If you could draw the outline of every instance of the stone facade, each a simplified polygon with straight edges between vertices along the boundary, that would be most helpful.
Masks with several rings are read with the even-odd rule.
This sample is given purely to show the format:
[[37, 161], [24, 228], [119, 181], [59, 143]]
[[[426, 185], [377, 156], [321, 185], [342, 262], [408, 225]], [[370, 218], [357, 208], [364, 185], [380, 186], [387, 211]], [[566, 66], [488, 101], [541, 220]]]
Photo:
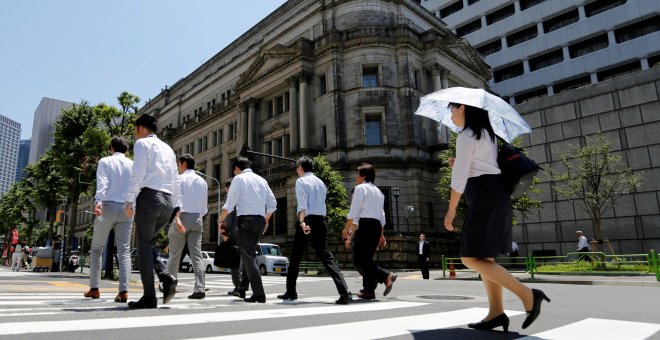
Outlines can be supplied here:
[[[348, 188], [354, 185], [354, 169], [362, 162], [372, 163], [377, 169], [377, 184], [386, 195], [387, 228], [394, 230], [397, 213], [390, 189], [399, 186], [401, 193], [398, 202], [401, 231], [438, 230], [446, 208], [435, 191], [438, 181], [437, 153], [446, 143], [446, 136], [435, 122], [414, 115], [420, 96], [450, 86], [482, 87], [491, 76], [487, 67], [472, 48], [444, 27], [442, 22], [413, 0], [332, 1], [290, 0], [190, 74], [162, 92], [142, 108], [141, 112], [157, 115], [160, 135], [173, 146], [177, 154], [193, 153], [200, 170], [222, 182], [231, 176], [230, 164], [246, 143], [254, 151], [296, 158], [303, 155], [325, 154], [336, 169], [342, 171]], [[296, 175], [290, 162], [253, 157], [253, 168], [267, 179], [278, 200], [278, 210], [273, 219], [267, 240], [284, 244], [292, 240], [296, 203], [294, 189]], [[209, 182], [210, 213], [206, 216], [205, 249], [216, 243], [215, 233], [219, 194], [216, 182]], [[415, 213], [407, 216], [405, 206], [414, 206]]]
[[[619, 153], [627, 166], [643, 177], [643, 185], [635, 194], [622, 197], [613, 209], [604, 216], [602, 230], [604, 237], [610, 240], [615, 253], [647, 253], [650, 249], [660, 250], [660, 136], [657, 132], [660, 128], [660, 66], [619, 77], [593, 85], [521, 104], [516, 107], [535, 130], [525, 138], [526, 152], [543, 167], [551, 166], [559, 160], [559, 154], [569, 146], [584, 144], [585, 137], [601, 134], [613, 140], [613, 151]], [[555, 250], [558, 255], [574, 251], [577, 245], [575, 230], [581, 230], [591, 239], [594, 234], [589, 216], [574, 202], [558, 196], [545, 174], [541, 186], [543, 193], [538, 198], [544, 203], [543, 208], [532, 212], [528, 218], [519, 217], [522, 222], [521, 227], [514, 227], [514, 240], [518, 242], [523, 252], [544, 249]]]

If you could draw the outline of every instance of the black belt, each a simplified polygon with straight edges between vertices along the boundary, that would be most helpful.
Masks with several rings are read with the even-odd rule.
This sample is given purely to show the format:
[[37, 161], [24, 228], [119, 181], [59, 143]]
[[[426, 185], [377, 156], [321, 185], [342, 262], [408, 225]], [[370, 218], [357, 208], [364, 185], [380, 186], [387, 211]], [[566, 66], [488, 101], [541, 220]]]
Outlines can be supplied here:
[[147, 187], [143, 187], [142, 189], [141, 187], [141, 192], [144, 191], [144, 192], [161, 193], [168, 196], [171, 196], [171, 194], [166, 192], [153, 189]]

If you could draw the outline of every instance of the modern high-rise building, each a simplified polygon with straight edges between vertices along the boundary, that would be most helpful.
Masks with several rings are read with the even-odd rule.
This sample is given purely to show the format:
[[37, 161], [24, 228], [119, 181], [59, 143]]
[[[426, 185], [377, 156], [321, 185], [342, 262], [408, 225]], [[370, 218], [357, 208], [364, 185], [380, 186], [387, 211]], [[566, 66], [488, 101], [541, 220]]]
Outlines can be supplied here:
[[16, 176], [15, 181], [17, 182], [21, 181], [24, 177], [24, 168], [28, 165], [29, 159], [31, 140], [21, 140], [19, 146], [19, 150], [17, 163], [16, 170]]
[[54, 138], [53, 134], [55, 128], [54, 124], [57, 118], [63, 109], [71, 107], [73, 103], [63, 101], [49, 98], [43, 97], [39, 105], [35, 111], [34, 116], [31, 142], [29, 158], [29, 164], [34, 163], [39, 160], [39, 157], [53, 144]]
[[566, 91], [575, 88], [600, 82], [623, 74], [649, 69], [660, 62], [660, 1], [651, 0], [422, 0], [422, 4], [448, 25], [458, 36], [463, 37], [480, 53], [494, 73], [488, 84], [494, 92], [508, 99], [513, 104]]
[[19, 145], [21, 132], [21, 128], [20, 124], [4, 116], [0, 115], [0, 197], [6, 192], [7, 192], [14, 183], [15, 182], [16, 166], [19, 150]]

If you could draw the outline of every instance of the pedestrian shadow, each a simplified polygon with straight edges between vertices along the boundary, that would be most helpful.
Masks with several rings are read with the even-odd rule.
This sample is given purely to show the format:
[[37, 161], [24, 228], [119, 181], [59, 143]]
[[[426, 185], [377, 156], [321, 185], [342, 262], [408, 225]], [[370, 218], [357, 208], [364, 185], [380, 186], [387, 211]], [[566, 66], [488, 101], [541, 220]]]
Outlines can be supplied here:
[[[462, 328], [444, 328], [446, 329], [427, 330], [425, 331], [415, 332], [411, 330], [413, 338], [417, 340], [455, 339], [466, 340], [479, 340], [487, 338], [488, 339], [505, 340], [522, 338], [527, 336], [516, 332], [485, 331]], [[537, 338], [536, 339], [541, 340], [541, 338]]]

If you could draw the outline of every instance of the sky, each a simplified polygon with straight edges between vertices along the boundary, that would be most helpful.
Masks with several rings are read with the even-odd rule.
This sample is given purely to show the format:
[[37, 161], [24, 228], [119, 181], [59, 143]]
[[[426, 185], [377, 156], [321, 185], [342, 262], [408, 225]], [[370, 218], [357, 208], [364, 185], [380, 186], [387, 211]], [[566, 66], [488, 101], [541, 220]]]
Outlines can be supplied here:
[[141, 97], [140, 107], [150, 98], [154, 98], [165, 85], [171, 85], [194, 70], [284, 3], [284, 0], [258, 0], [240, 1], [218, 0], [123, 0], [101, 1], [77, 0], [53, 1], [3, 0], [0, 4], [0, 114], [21, 123], [21, 139], [31, 139], [34, 112], [43, 97], [78, 103], [86, 99], [92, 106], [102, 102], [117, 106], [117, 96], [124, 90]]

